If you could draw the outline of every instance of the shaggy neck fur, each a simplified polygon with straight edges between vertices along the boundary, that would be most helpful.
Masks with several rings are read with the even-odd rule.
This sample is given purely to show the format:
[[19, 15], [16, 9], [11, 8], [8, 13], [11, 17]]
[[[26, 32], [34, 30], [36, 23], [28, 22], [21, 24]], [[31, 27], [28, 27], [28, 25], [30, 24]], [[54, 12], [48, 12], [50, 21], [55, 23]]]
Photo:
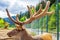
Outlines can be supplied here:
[[[21, 40], [43, 40], [40, 38], [32, 36], [30, 34], [29, 35], [25, 29], [21, 31], [20, 32], [22, 33], [18, 33], [16, 36], [15, 34], [16, 38], [16, 39]], [[17, 37], [18, 37], [18, 38], [17, 39]]]

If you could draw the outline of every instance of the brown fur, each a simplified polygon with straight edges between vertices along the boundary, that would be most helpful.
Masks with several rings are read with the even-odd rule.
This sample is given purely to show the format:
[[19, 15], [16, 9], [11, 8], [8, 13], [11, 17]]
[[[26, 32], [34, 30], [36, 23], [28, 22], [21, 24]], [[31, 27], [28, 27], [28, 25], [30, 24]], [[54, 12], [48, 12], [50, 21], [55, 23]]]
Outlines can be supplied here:
[[41, 38], [44, 40], [52, 40], [52, 35], [49, 33], [45, 33], [41, 35]]

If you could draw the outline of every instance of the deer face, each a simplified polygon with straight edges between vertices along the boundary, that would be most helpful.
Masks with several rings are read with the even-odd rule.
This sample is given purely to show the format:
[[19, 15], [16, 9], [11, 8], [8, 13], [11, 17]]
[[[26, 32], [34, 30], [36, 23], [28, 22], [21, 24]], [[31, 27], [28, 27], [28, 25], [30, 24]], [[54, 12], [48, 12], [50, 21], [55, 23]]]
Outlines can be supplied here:
[[9, 36], [13, 36], [19, 33], [22, 34], [26, 31], [23, 29], [23, 25], [26, 24], [28, 24], [32, 22], [32, 21], [42, 17], [48, 14], [51, 14], [53, 12], [47, 12], [49, 8], [50, 2], [51, 1], [47, 1], [46, 6], [44, 10], [42, 10], [42, 5], [40, 5], [40, 9], [36, 12], [35, 8], [34, 7], [33, 5], [32, 8], [34, 9], [34, 13], [33, 15], [29, 6], [27, 6], [28, 10], [30, 13], [30, 18], [23, 22], [20, 22], [18, 18], [18, 14], [16, 17], [16, 20], [15, 20], [12, 18], [11, 17], [9, 13], [8, 9], [6, 9], [7, 14], [10, 19], [16, 24], [17, 24], [16, 27], [17, 29], [12, 30], [12, 31], [6, 34]]
[[25, 34], [25, 29], [19, 30], [15, 29], [11, 31], [6, 34], [10, 37], [17, 35], [17, 34], [22, 35], [23, 35], [24, 32]]

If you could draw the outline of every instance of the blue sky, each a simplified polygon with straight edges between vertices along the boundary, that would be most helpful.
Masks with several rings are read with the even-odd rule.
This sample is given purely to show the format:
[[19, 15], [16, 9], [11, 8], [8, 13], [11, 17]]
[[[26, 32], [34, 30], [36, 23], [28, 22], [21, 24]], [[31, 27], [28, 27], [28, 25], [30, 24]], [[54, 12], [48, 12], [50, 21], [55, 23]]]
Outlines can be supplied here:
[[23, 12], [27, 10], [27, 6], [26, 8], [27, 5], [32, 6], [30, 5], [35, 6], [41, 1], [39, 0], [0, 0], [0, 17], [4, 18], [7, 17], [5, 9], [6, 9], [7, 7], [10, 12], [11, 16], [15, 16], [18, 12], [19, 14], [21, 10]]

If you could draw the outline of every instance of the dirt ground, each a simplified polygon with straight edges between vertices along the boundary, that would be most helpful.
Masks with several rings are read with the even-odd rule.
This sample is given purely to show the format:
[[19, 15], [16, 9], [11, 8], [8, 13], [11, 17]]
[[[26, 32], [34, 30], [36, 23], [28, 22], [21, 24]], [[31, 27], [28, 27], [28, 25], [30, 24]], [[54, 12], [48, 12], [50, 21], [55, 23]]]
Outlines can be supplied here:
[[8, 38], [8, 37], [7, 33], [12, 30], [4, 29], [0, 29], [0, 39]]

